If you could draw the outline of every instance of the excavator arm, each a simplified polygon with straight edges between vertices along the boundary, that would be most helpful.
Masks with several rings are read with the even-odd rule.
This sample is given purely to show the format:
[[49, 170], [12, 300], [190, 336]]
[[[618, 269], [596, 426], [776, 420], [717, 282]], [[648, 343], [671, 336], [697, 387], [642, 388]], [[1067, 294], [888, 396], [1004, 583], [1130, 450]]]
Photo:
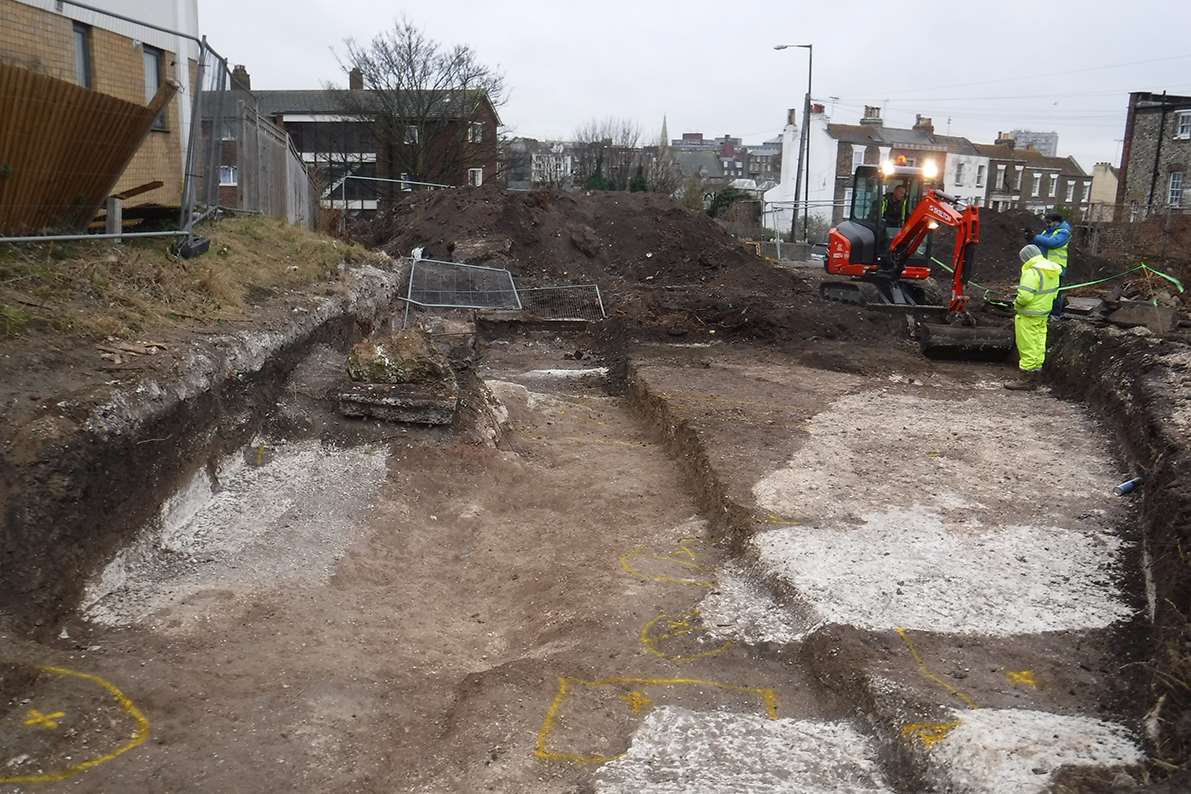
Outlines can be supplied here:
[[948, 309], [952, 316], [965, 314], [969, 298], [965, 292], [968, 271], [974, 261], [975, 247], [979, 242], [979, 210], [972, 205], [961, 205], [960, 199], [932, 189], [918, 204], [890, 244], [889, 260], [900, 272], [909, 258], [920, 246], [930, 232], [941, 224], [955, 229], [955, 245], [952, 260], [952, 290]]

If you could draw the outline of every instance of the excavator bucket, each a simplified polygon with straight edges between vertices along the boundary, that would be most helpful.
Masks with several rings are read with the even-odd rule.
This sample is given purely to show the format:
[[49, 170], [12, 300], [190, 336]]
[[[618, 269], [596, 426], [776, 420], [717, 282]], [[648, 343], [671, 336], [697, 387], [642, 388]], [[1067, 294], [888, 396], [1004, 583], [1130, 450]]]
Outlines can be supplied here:
[[1007, 326], [968, 326], [937, 323], [919, 322], [916, 329], [920, 347], [924, 355], [934, 358], [963, 359], [989, 361], [1000, 361], [1007, 357], [1014, 348], [1014, 336], [1012, 328]]

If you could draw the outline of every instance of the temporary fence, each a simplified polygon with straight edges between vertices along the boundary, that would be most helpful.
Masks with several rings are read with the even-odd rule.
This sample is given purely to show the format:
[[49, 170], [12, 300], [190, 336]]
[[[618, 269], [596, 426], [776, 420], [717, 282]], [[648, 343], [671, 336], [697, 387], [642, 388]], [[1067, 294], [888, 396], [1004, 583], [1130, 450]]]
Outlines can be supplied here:
[[408, 326], [413, 310], [455, 309], [523, 312], [538, 319], [599, 321], [607, 317], [598, 285], [560, 285], [541, 287], [517, 287], [511, 272], [506, 269], [414, 257], [409, 263], [410, 274], [405, 303], [403, 326]]
[[551, 320], [573, 320], [596, 321], [606, 319], [606, 312], [598, 285], [568, 285], [526, 288], [522, 287], [517, 289], [524, 313], [537, 318]]
[[204, 37], [200, 44], [200, 56], [196, 66], [198, 90], [194, 91], [192, 114], [194, 120], [187, 160], [183, 201], [195, 218], [220, 210], [284, 218], [290, 223], [314, 228], [317, 219], [318, 200], [308, 167], [286, 131], [262, 114], [260, 100], [228, 66], [228, 61], [210, 48]]
[[[224, 58], [186, 22], [155, 23], [72, 0], [0, 1], [0, 63], [6, 76], [0, 80], [0, 236], [0, 242], [76, 239], [98, 226], [110, 236], [188, 236], [195, 222], [220, 209], [280, 217], [313, 227], [317, 208], [307, 170], [285, 131], [262, 116], [254, 94], [235, 80]], [[161, 20], [174, 20], [173, 14], [162, 11]], [[107, 204], [102, 222], [94, 220]]]

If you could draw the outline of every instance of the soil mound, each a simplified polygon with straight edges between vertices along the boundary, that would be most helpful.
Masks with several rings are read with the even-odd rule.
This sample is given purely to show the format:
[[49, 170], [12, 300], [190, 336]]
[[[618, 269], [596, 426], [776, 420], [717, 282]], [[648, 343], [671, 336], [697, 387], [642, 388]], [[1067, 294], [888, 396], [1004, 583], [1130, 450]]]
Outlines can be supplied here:
[[[688, 211], [663, 195], [647, 193], [604, 192], [566, 193], [555, 191], [510, 192], [495, 189], [451, 190], [413, 194], [376, 219], [362, 235], [394, 256], [408, 255], [415, 246], [425, 247], [424, 256], [506, 267], [525, 284], [617, 281], [656, 285], [716, 284], [743, 287], [773, 285], [774, 269], [736, 241], [708, 216]], [[790, 281], [781, 277], [783, 287]]]
[[[1022, 228], [1027, 228], [1036, 234], [1045, 227], [1044, 219], [1025, 210], [997, 211], [981, 207], [981, 238], [971, 276], [977, 282], [989, 285], [1014, 284], [1019, 277], [1021, 265], [1018, 252], [1026, 243]], [[1068, 282], [1092, 280], [1123, 271], [1127, 267], [1091, 253], [1082, 245], [1077, 230], [1069, 249]], [[936, 234], [933, 250], [938, 259], [949, 263], [954, 243], [954, 235], [950, 229], [940, 229]]]

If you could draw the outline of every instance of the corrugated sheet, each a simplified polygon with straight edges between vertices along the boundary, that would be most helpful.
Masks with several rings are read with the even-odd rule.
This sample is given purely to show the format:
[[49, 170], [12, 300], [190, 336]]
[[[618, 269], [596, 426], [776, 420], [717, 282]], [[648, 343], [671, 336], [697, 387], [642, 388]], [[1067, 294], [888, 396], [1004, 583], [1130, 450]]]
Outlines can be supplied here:
[[95, 216], [151, 128], [156, 112], [153, 108], [131, 103], [13, 65], [0, 64], [0, 234], [23, 234], [81, 229]]

